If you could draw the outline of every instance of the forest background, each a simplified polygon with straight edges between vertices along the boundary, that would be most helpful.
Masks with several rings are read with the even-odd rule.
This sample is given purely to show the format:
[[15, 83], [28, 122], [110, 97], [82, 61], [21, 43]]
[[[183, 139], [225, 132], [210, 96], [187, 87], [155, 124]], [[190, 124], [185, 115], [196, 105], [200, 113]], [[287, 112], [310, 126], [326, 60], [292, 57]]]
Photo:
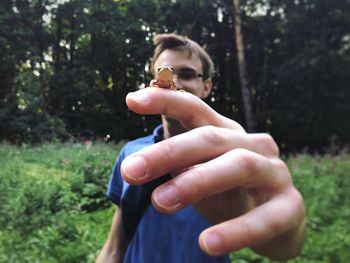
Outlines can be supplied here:
[[[93, 262], [106, 237], [115, 208], [105, 197], [105, 190], [115, 157], [126, 141], [149, 133], [160, 121], [159, 116], [140, 116], [129, 111], [124, 100], [127, 93], [145, 87], [152, 77], [149, 68], [153, 47], [152, 38], [156, 33], [173, 32], [186, 35], [203, 44], [215, 61], [214, 90], [206, 102], [217, 111], [247, 127], [237, 56], [235, 28], [235, 9], [231, 0], [168, 0], [0, 0], [0, 241], [0, 262]], [[350, 156], [348, 152], [350, 143], [350, 0], [241, 0], [242, 27], [248, 84], [256, 132], [270, 132], [280, 146], [283, 157], [289, 165], [295, 185], [303, 195], [307, 209], [308, 237], [302, 254], [291, 262], [350, 262], [350, 176]], [[232, 255], [232, 262], [272, 262], [245, 249]]]
[[[135, 115], [126, 108], [124, 100], [127, 93], [146, 86], [150, 80], [149, 64], [153, 49], [152, 37], [157, 33], [172, 32], [187, 35], [205, 46], [215, 61], [214, 91], [207, 101], [214, 109], [246, 126], [238, 71], [234, 24], [234, 10], [232, 0], [198, 1], [82, 0], [61, 1], [43, 0], [3, 0], [0, 5], [0, 139], [15, 143], [30, 142], [40, 142], [55, 139], [82, 138], [108, 138], [116, 142], [137, 137], [147, 133], [160, 122], [158, 117]], [[350, 4], [348, 0], [281, 0], [246, 0], [241, 3], [247, 74], [256, 124], [256, 131], [271, 132], [283, 151], [322, 151], [334, 145], [343, 146], [350, 143], [350, 90]]]

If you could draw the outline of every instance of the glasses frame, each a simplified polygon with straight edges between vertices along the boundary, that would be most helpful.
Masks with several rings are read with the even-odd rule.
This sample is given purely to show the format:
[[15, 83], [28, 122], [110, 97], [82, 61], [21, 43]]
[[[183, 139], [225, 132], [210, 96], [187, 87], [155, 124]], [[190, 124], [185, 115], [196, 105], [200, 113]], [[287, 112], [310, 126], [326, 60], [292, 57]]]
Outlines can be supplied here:
[[[176, 74], [178, 78], [182, 80], [187, 81], [193, 80], [199, 78], [203, 78], [203, 74], [198, 73], [195, 69], [191, 68], [186, 68], [188, 67], [176, 69], [172, 67], [171, 67], [175, 76]], [[185, 71], [187, 70], [188, 72], [192, 72], [194, 74], [190, 77], [192, 78], [182, 78], [181, 75], [181, 71]], [[187, 72], [183, 72], [185, 73]]]

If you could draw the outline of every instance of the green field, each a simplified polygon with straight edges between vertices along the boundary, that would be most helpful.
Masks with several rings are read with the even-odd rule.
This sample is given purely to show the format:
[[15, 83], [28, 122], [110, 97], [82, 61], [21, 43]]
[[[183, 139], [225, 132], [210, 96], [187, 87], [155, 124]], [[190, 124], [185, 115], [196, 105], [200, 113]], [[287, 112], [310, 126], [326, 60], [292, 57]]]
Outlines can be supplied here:
[[[110, 203], [106, 201], [104, 194], [113, 163], [122, 144], [117, 145], [97, 142], [90, 145], [78, 143], [54, 144], [45, 144], [34, 147], [26, 145], [14, 146], [0, 143], [0, 258], [0, 262], [93, 262], [106, 237], [114, 210]], [[321, 156], [297, 155], [287, 159], [297, 186], [304, 195], [308, 216], [308, 238], [301, 256], [291, 262], [350, 262], [350, 154], [343, 154], [335, 156]], [[246, 249], [232, 255], [233, 262], [271, 262], [255, 255]]]

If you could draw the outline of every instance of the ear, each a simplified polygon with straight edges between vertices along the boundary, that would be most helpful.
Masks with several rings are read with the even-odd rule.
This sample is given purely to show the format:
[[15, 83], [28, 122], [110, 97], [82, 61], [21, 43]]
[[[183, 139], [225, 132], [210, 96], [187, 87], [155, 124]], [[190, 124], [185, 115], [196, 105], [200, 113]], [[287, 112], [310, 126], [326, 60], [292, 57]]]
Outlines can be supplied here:
[[203, 99], [207, 98], [211, 91], [213, 86], [212, 80], [213, 79], [209, 78], [203, 82], [203, 84], [204, 86], [200, 95], [200, 98]]

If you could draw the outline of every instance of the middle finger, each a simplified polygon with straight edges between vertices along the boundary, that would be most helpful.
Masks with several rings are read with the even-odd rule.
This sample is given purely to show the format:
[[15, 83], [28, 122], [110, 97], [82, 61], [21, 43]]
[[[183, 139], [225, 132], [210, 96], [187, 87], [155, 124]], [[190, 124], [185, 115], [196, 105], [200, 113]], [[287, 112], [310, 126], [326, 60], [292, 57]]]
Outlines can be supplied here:
[[186, 171], [164, 184], [160, 186], [153, 192], [152, 199], [153, 203], [158, 210], [167, 213], [176, 211], [191, 204], [194, 204], [203, 199], [235, 188], [242, 187], [249, 189], [255, 189], [259, 186], [261, 197], [266, 196], [262, 193], [267, 190], [270, 195], [274, 192], [280, 191], [288, 181], [288, 176], [285, 175], [277, 177], [274, 168], [274, 163], [267, 158], [259, 154], [241, 148], [232, 150], [214, 159], [200, 165], [198, 165]]

